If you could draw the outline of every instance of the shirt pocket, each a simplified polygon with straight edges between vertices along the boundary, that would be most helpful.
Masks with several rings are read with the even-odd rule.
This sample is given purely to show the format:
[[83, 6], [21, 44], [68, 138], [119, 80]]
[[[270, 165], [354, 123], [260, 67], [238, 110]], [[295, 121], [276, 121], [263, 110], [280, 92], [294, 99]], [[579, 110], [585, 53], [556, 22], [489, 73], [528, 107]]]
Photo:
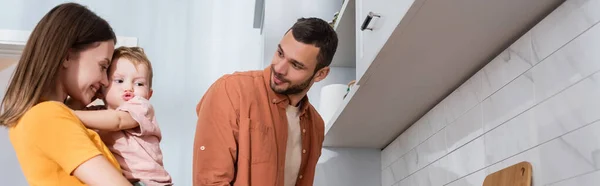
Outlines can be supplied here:
[[245, 138], [248, 140], [249, 148], [246, 155], [250, 160], [252, 164], [268, 162], [272, 158], [274, 150], [274, 145], [273, 145], [275, 141], [273, 128], [269, 126], [255, 120], [251, 120], [250, 118], [245, 118], [241, 119], [241, 125], [248, 128], [248, 138]]

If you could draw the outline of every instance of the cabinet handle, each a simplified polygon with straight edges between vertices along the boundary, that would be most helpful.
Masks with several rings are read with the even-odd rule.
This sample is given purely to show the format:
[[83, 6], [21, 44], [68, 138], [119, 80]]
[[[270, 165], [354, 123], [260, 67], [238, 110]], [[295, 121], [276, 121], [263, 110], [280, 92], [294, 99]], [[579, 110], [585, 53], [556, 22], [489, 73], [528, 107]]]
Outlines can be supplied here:
[[377, 17], [380, 18], [380, 15], [376, 14], [372, 12], [369, 12], [367, 16], [363, 22], [363, 24], [361, 26], [361, 31], [367, 30], [371, 30], [372, 32], [373, 28], [368, 28], [368, 26], [370, 23], [373, 17]]

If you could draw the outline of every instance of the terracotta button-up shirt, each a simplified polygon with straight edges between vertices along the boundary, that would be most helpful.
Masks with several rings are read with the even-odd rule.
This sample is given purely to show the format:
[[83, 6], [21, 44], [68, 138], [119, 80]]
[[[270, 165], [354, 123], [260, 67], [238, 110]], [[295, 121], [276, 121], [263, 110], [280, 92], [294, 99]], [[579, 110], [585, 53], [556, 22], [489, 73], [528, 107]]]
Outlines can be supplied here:
[[[288, 128], [286, 108], [289, 104], [287, 96], [274, 93], [270, 87], [271, 68], [260, 71], [238, 72], [221, 77], [209, 88], [197, 106], [198, 119], [194, 144], [193, 171], [194, 186], [221, 186], [225, 185], [242, 186], [283, 186]], [[301, 163], [296, 184], [298, 186], [309, 186], [313, 185], [315, 167], [321, 154], [322, 143], [324, 138], [324, 122], [305, 96], [301, 102], [299, 112], [302, 143]]]

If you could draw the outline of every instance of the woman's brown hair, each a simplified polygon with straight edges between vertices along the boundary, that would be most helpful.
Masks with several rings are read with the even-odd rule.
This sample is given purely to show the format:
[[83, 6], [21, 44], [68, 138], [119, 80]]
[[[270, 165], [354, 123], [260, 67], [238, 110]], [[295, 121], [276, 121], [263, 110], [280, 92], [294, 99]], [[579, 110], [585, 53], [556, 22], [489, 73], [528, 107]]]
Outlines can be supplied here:
[[19, 119], [31, 108], [38, 103], [43, 95], [55, 90], [59, 71], [70, 50], [76, 52], [85, 49], [96, 42], [109, 41], [113, 40], [116, 44], [116, 37], [113, 30], [107, 22], [91, 11], [84, 6], [74, 3], [65, 3], [57, 6], [50, 10], [38, 23], [32, 32], [26, 44], [1, 104], [2, 112], [0, 115], [0, 125], [8, 127], [15, 126]]

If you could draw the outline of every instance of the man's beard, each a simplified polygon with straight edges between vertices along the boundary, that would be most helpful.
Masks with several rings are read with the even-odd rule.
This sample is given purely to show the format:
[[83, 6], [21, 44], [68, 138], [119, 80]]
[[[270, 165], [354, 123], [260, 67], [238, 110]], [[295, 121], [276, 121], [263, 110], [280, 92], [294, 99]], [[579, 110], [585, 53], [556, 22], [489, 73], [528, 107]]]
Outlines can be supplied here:
[[277, 89], [275, 83], [270, 78], [270, 83], [271, 89], [275, 92], [279, 94], [288, 95], [292, 95], [300, 93], [308, 89], [314, 77], [315, 73], [309, 78], [303, 82], [299, 84], [293, 84], [288, 80], [282, 77], [282, 75], [277, 73], [273, 70], [272, 71], [272, 76], [275, 76], [284, 83], [288, 83], [291, 85], [286, 89], [282, 89], [284, 90]]

